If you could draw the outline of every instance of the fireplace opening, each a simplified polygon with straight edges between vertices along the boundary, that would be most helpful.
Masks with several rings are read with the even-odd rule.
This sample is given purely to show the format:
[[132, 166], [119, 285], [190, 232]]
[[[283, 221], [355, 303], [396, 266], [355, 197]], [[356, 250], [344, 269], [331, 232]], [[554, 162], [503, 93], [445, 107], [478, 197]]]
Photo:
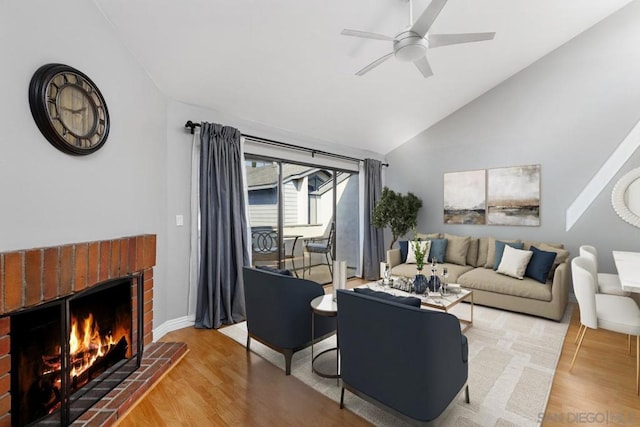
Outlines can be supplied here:
[[140, 334], [134, 333], [140, 320], [134, 315], [142, 311], [134, 307], [132, 295], [141, 295], [133, 288], [141, 289], [142, 278], [127, 277], [106, 282], [74, 295], [11, 316], [12, 382], [12, 425], [68, 425], [107, 394], [138, 367], [142, 348]]

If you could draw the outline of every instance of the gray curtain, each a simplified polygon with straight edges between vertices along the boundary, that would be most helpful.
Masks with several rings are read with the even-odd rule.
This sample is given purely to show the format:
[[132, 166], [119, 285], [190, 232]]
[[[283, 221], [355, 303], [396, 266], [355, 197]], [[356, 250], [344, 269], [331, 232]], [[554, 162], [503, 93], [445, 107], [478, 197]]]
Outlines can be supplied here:
[[380, 276], [380, 262], [385, 261], [384, 242], [383, 230], [374, 227], [372, 223], [373, 210], [381, 196], [382, 190], [382, 183], [381, 174], [382, 162], [372, 159], [364, 159], [364, 233], [363, 264], [363, 278], [367, 280], [377, 280]]
[[243, 177], [243, 162], [241, 146], [241, 134], [236, 128], [202, 122], [201, 127], [200, 191], [201, 236], [201, 258], [195, 324], [196, 328], [218, 328], [222, 325], [245, 321], [245, 304], [242, 271], [243, 265], [248, 265], [249, 257], [246, 233], [247, 227], [245, 207]]

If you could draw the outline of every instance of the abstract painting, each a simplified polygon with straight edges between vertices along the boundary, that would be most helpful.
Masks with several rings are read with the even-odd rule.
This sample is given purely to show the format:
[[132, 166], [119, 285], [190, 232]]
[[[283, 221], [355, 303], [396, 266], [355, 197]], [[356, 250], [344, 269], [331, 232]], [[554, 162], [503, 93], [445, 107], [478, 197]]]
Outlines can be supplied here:
[[485, 169], [479, 170], [444, 173], [444, 224], [485, 224], [485, 192], [486, 178]]
[[487, 173], [487, 224], [494, 225], [540, 226], [540, 178], [541, 174], [540, 165], [523, 166], [489, 169]]

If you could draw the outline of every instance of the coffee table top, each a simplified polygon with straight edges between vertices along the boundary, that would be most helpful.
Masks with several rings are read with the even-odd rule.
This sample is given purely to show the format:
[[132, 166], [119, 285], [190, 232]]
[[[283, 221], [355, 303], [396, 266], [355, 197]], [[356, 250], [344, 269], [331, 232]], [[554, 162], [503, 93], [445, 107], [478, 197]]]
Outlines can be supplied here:
[[401, 296], [405, 297], [410, 296], [420, 298], [422, 306], [439, 309], [447, 310], [458, 303], [472, 293], [472, 291], [467, 289], [461, 288], [459, 293], [453, 293], [451, 292], [446, 295], [434, 295], [427, 292], [422, 295], [411, 293], [379, 284], [378, 282], [371, 282], [361, 286], [362, 287], [368, 287], [373, 290], [385, 292], [397, 296]]

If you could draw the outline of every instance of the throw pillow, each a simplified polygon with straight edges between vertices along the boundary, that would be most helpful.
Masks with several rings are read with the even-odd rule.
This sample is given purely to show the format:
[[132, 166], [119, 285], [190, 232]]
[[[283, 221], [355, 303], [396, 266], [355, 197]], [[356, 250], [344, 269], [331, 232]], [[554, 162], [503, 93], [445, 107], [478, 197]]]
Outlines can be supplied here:
[[484, 267], [487, 261], [488, 249], [489, 238], [487, 237], [481, 237], [480, 239], [479, 237], [478, 253], [478, 257], [476, 266], [479, 267]]
[[445, 233], [444, 237], [448, 241], [445, 254], [444, 261], [450, 263], [461, 265], [466, 265], [466, 259], [470, 241], [471, 238], [468, 236], [458, 236]]
[[542, 250], [556, 253], [556, 257], [552, 267], [549, 275], [549, 279], [552, 279], [556, 269], [559, 265], [565, 262], [569, 256], [569, 251], [551, 246], [549, 244], [543, 243], [538, 246], [537, 245], [538, 249]]
[[[416, 264], [416, 260], [414, 248], [414, 242], [408, 242], [408, 251], [406, 259], [406, 264]], [[427, 257], [429, 253], [430, 249], [430, 243], [432, 242], [428, 241], [419, 241], [418, 243], [425, 254], [424, 264], [428, 262]]]
[[279, 274], [287, 276], [292, 276], [291, 272], [290, 271], [286, 269], [282, 269], [282, 270], [272, 267], [268, 266], [256, 266], [256, 268], [261, 270], [266, 271], [277, 274]]
[[416, 307], [420, 307], [421, 303], [421, 299], [414, 297], [403, 297], [395, 296], [385, 292], [377, 291], [367, 288], [354, 288], [354, 292], [377, 298], [382, 300], [395, 302], [401, 304], [408, 305]]
[[408, 241], [404, 240], [402, 240], [397, 243], [399, 243], [401, 259], [401, 262], [404, 263], [406, 262], [408, 251]]
[[528, 264], [532, 256], [532, 252], [513, 248], [507, 245], [504, 248], [502, 259], [497, 269], [497, 273], [499, 273], [519, 279], [523, 279]]
[[478, 266], [477, 261], [478, 257], [479, 245], [479, 238], [471, 238], [469, 244], [466, 260], [466, 264], [476, 267]]
[[434, 258], [436, 258], [437, 262], [442, 263], [445, 258], [446, 250], [448, 243], [447, 239], [430, 239], [431, 244], [429, 256], [427, 261], [430, 262]]
[[545, 284], [556, 257], [556, 253], [540, 250], [534, 246], [531, 246], [530, 249], [532, 256], [526, 269], [525, 276], [529, 277], [541, 283]]
[[512, 243], [500, 241], [495, 241], [495, 260], [494, 264], [493, 269], [496, 270], [500, 264], [505, 246], [509, 246], [516, 249], [523, 249], [524, 244], [520, 242], [521, 243]]
[[[486, 261], [484, 265], [485, 268], [494, 268], [495, 260], [495, 245], [496, 239], [489, 236], [487, 246], [487, 252]], [[521, 242], [518, 240], [508, 240], [502, 239], [503, 242], [516, 243]]]

